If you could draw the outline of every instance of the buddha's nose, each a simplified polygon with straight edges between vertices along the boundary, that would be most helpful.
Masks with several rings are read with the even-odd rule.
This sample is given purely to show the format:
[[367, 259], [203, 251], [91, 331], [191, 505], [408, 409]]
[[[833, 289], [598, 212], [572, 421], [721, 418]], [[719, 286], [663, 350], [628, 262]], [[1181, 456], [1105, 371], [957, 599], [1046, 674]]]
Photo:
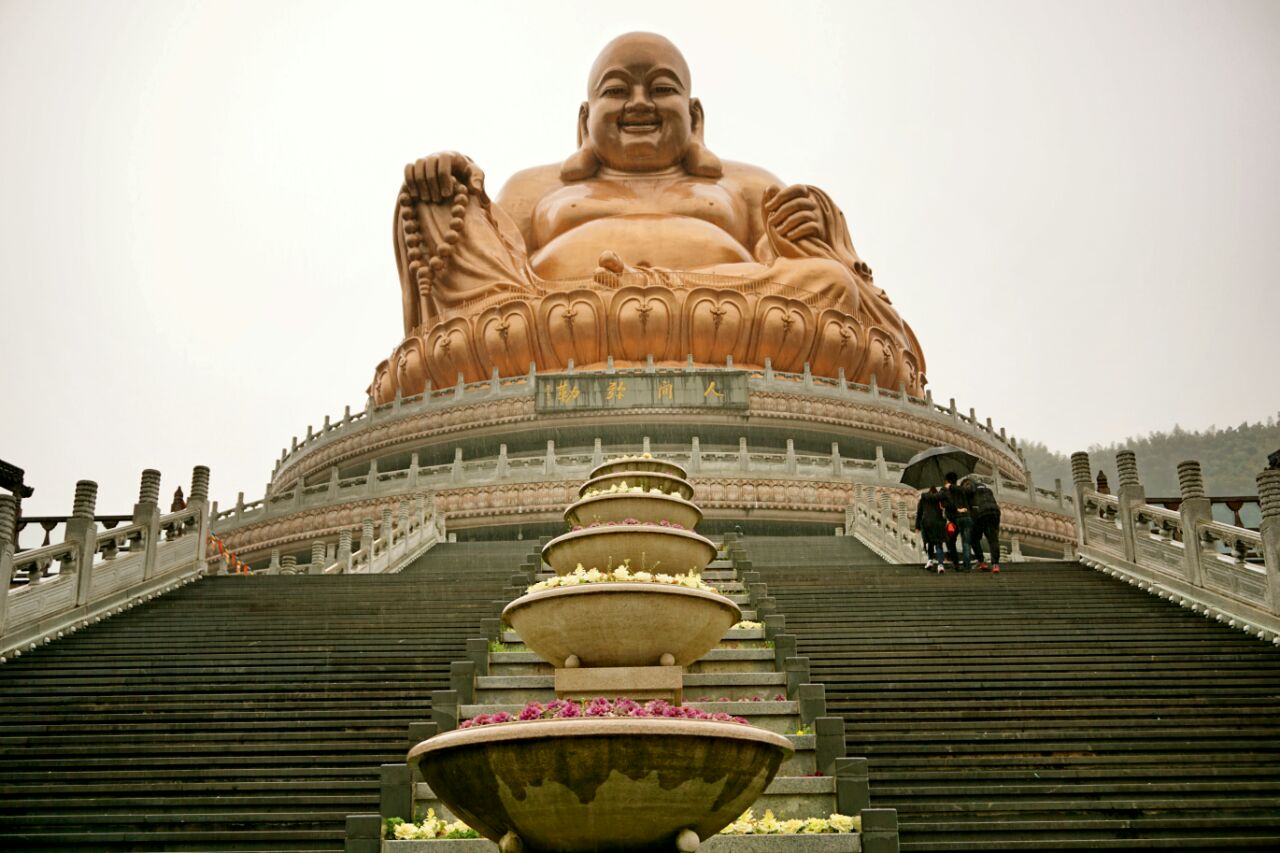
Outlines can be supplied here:
[[639, 84], [632, 87], [631, 94], [626, 103], [624, 108], [631, 109], [653, 109], [654, 105], [652, 100], [649, 96], [647, 89], [644, 85]]

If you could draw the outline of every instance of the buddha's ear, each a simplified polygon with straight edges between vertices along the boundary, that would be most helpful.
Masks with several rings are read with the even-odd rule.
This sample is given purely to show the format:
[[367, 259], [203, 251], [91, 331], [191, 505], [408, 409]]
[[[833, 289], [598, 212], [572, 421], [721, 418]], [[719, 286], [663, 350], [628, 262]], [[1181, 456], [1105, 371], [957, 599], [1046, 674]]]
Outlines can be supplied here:
[[581, 180], [594, 176], [597, 172], [600, 164], [589, 136], [587, 123], [588, 117], [588, 102], [583, 102], [580, 108], [577, 129], [578, 150], [562, 163], [560, 175], [565, 182]]
[[686, 171], [692, 175], [709, 178], [719, 178], [723, 176], [723, 167], [719, 158], [707, 149], [703, 142], [705, 118], [702, 106], [698, 98], [692, 98], [690, 102], [691, 136], [683, 161]]

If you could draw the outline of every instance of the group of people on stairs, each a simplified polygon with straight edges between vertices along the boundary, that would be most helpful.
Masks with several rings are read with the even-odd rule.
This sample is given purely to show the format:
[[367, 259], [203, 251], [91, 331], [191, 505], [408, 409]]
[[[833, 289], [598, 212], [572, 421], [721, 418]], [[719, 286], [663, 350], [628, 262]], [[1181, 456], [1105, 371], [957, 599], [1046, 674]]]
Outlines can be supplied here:
[[[990, 487], [972, 475], [959, 478], [952, 472], [944, 476], [944, 485], [941, 490], [934, 486], [921, 493], [916, 513], [915, 527], [922, 535], [927, 558], [925, 570], [943, 573], [948, 561], [954, 570], [968, 572], [976, 565], [978, 570], [999, 573], [1000, 547], [999, 543], [1000, 507]], [[982, 544], [985, 538], [992, 561], [987, 563]]]

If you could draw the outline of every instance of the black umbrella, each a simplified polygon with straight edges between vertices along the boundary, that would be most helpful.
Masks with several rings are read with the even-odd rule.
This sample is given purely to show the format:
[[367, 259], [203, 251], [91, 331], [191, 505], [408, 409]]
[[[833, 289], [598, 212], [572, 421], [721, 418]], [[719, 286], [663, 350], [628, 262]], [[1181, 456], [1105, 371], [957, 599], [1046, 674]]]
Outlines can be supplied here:
[[949, 473], [954, 473], [958, 477], [973, 473], [979, 460], [975, 455], [956, 447], [945, 445], [924, 450], [911, 458], [902, 472], [900, 482], [919, 489], [924, 489], [934, 486], [940, 487], [944, 485], [944, 476]]

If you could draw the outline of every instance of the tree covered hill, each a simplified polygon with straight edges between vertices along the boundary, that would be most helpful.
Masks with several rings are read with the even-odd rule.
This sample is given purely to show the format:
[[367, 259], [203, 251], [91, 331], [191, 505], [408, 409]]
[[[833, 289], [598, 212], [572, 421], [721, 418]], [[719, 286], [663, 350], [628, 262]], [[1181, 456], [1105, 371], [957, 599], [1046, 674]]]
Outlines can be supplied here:
[[[1265, 421], [1220, 429], [1214, 426], [1202, 431], [1189, 431], [1176, 426], [1169, 432], [1153, 432], [1143, 437], [1135, 437], [1105, 445], [1095, 444], [1087, 448], [1095, 474], [1099, 469], [1104, 470], [1113, 490], [1119, 485], [1114, 458], [1117, 450], [1132, 449], [1137, 457], [1140, 478], [1148, 496], [1174, 497], [1179, 494], [1176, 467], [1179, 462], [1193, 458], [1201, 463], [1208, 493], [1213, 496], [1252, 495], [1257, 494], [1256, 475], [1268, 465], [1268, 455], [1280, 449], [1280, 424], [1274, 416]], [[1071, 483], [1070, 454], [1053, 451], [1041, 442], [1027, 441], [1021, 444], [1036, 485], [1051, 487], [1055, 478], [1061, 478], [1066, 489]]]

